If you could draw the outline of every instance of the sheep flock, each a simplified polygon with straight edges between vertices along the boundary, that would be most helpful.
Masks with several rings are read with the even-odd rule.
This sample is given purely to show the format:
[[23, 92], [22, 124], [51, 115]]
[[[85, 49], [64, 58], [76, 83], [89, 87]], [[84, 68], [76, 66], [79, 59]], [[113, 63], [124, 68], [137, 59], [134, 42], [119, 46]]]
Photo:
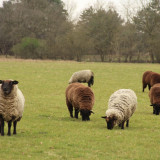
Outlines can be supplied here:
[[[95, 98], [94, 90], [90, 88], [94, 83], [94, 75], [93, 71], [89, 70], [83, 70], [74, 72], [70, 77], [68, 86], [66, 87], [65, 94], [66, 105], [68, 109], [70, 117], [78, 119], [79, 112], [82, 118], [82, 121], [89, 121], [94, 108]], [[8, 123], [8, 131], [7, 135], [10, 136], [11, 134], [11, 127], [13, 122], [13, 134], [16, 134], [18, 132], [16, 130], [17, 122], [21, 120], [24, 110], [25, 99], [23, 94], [18, 87], [18, 80], [0, 80], [0, 130], [1, 136], [4, 136], [4, 126], [5, 122]], [[104, 118], [107, 124], [107, 128], [111, 130], [117, 125], [123, 129], [126, 122], [126, 127], [129, 127], [129, 123], [130, 119], [135, 112], [137, 107], [137, 97], [135, 92], [131, 89], [124, 88], [120, 88], [111, 95], [108, 101], [108, 107], [105, 113], [105, 115], [100, 118]], [[159, 115], [160, 109], [160, 74], [152, 71], [145, 71], [142, 76], [142, 93], [148, 85], [149, 92], [150, 106], [154, 107], [153, 108], [153, 114]], [[88, 87], [84, 84], [81, 83], [88, 83]], [[74, 110], [74, 116], [72, 115]], [[104, 110], [106, 108], [104, 105]]]

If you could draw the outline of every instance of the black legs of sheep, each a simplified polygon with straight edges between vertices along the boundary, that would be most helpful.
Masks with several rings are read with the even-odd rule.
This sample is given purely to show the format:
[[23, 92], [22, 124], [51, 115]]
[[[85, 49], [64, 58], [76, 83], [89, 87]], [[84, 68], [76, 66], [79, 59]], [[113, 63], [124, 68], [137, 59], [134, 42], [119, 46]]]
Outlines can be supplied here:
[[4, 136], [4, 121], [2, 117], [0, 115], [0, 130], [1, 136]]
[[[90, 120], [89, 115], [90, 117], [91, 113], [93, 113], [93, 111], [85, 110], [81, 110], [80, 113], [82, 117], [82, 121], [89, 121]], [[73, 108], [71, 104], [67, 104], [70, 115], [71, 118], [73, 118]], [[75, 116], [74, 117], [78, 119], [79, 109], [75, 109]]]
[[8, 124], [8, 131], [7, 135], [10, 136], [11, 134], [11, 129], [12, 121], [9, 121]]
[[70, 115], [70, 117], [73, 118], [73, 108], [72, 104], [70, 104], [67, 100], [66, 102]]
[[[10, 136], [11, 134], [11, 132], [12, 120], [8, 122], [8, 131], [7, 135]], [[16, 129], [17, 121], [14, 121], [13, 124], [13, 134], [16, 134]]]
[[75, 118], [77, 118], [78, 120], [79, 109], [75, 109]]
[[[4, 122], [3, 118], [0, 117], [0, 130], [1, 136], [4, 136]], [[11, 136], [11, 132], [12, 120], [8, 122], [8, 131], [7, 135], [10, 136]], [[13, 123], [14, 131], [13, 129], [13, 134], [16, 134], [16, 129], [17, 121], [14, 121]]]
[[13, 123], [14, 127], [13, 134], [16, 134], [16, 129], [17, 121], [13, 121], [15, 122]]
[[[73, 106], [69, 103], [67, 103], [68, 108], [70, 115], [71, 118], [73, 118]], [[75, 118], [79, 119], [78, 118], [79, 109], [75, 109]]]
[[[8, 131], [7, 135], [10, 136], [11, 134], [11, 132], [12, 120], [8, 122]], [[17, 121], [14, 121], [13, 123], [13, 127], [14, 129], [13, 134], [16, 134], [16, 129]]]
[[[147, 86], [147, 85], [145, 86], [143, 86], [143, 90], [142, 90], [144, 93], [144, 90]], [[150, 90], [151, 86], [148, 84], [148, 90]]]
[[[121, 129], [124, 129], [124, 125], [125, 121], [123, 122], [120, 124], [119, 123], [119, 127], [121, 127]], [[126, 123], [126, 127], [129, 127], [129, 120], [127, 120]]]

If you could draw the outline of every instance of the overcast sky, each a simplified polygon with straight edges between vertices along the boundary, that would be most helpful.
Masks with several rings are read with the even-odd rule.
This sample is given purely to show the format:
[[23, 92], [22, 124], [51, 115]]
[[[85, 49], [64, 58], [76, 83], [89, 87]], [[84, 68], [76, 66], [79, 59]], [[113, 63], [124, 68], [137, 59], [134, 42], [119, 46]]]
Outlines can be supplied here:
[[124, 18], [126, 14], [128, 8], [129, 13], [135, 14], [137, 10], [141, 7], [143, 1], [143, 4], [146, 4], [149, 0], [61, 0], [67, 5], [65, 5], [68, 10], [73, 16], [73, 18], [75, 18], [79, 16], [82, 11], [92, 5], [92, 6], [96, 6], [96, 4], [101, 3], [104, 8], [108, 8], [110, 6], [114, 7], [119, 14]]
[[[73, 19], [78, 18], [81, 12], [85, 9], [92, 5], [93, 6], [94, 6], [98, 3], [97, 2], [103, 5], [105, 7], [103, 8], [108, 8], [108, 6], [113, 6], [119, 14], [123, 17], [125, 17], [127, 8], [129, 8], [129, 11], [133, 13], [135, 13], [138, 8], [140, 8], [141, 4], [141, 1], [144, 3], [150, 0], [61, 0], [65, 3], [65, 6], [69, 13]], [[5, 0], [0, 0], [0, 6], [2, 6], [3, 2], [3, 1], [7, 1]]]

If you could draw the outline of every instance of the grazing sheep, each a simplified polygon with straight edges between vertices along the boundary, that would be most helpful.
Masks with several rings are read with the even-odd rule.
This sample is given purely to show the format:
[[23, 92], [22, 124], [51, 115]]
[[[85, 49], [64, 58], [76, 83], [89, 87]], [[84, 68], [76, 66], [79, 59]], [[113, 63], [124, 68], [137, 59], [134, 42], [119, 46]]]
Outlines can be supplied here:
[[156, 72], [152, 73], [151, 78], [151, 83], [150, 81], [151, 88], [154, 84], [159, 83], [160, 83], [160, 74], [158, 73], [154, 73]]
[[151, 101], [151, 106], [153, 106], [153, 114], [159, 115], [160, 109], [160, 83], [158, 83], [154, 85], [153, 86], [150, 91], [149, 93], [150, 103]]
[[90, 88], [92, 84], [93, 86], [94, 82], [94, 73], [90, 70], [82, 70], [74, 73], [73, 74], [70, 79], [69, 82], [69, 84], [77, 82], [82, 83], [88, 83], [88, 85]]
[[129, 125], [129, 120], [133, 113], [135, 112], [137, 104], [137, 98], [135, 92], [130, 89], [120, 89], [112, 94], [109, 99], [108, 106], [108, 110], [106, 112], [106, 116], [105, 116], [101, 118], [105, 118], [107, 124], [107, 128], [109, 129], [113, 129], [114, 126], [117, 125], [121, 126], [121, 129], [124, 129], [124, 124], [126, 120], [127, 122], [126, 126], [128, 127]]
[[142, 79], [143, 89], [143, 93], [144, 91], [144, 90], [147, 86], [148, 84], [148, 87], [149, 91], [151, 87], [150, 83], [151, 81], [151, 77], [154, 72], [150, 71], [145, 71], [147, 72], [144, 72]]
[[13, 123], [14, 129], [13, 134], [16, 134], [16, 129], [17, 121], [20, 121], [20, 118], [21, 120], [24, 109], [24, 104], [25, 100], [23, 95], [21, 91], [19, 90], [17, 85], [18, 83], [18, 81], [14, 80], [0, 80], [0, 116], [0, 125], [1, 132], [0, 130], [2, 137], [4, 134], [4, 121], [8, 122], [8, 134], [10, 137], [11, 133], [11, 126], [13, 121]]
[[68, 109], [70, 113], [70, 115], [73, 119], [73, 106], [75, 110], [75, 118], [79, 119], [78, 118], [78, 115], [79, 111], [82, 117], [82, 121], [90, 120], [89, 116], [93, 113], [92, 109], [94, 104], [94, 94], [90, 88], [82, 84], [78, 83], [73, 83], [69, 85], [66, 90], [66, 102]]

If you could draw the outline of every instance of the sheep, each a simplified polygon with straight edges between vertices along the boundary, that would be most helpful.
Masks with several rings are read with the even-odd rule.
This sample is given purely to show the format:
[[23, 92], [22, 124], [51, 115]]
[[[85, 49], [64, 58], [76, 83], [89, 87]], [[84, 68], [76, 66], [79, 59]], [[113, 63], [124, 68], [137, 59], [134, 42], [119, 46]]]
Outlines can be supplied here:
[[158, 73], [154, 73], [156, 72], [152, 73], [151, 78], [150, 84], [151, 86], [151, 88], [154, 84], [159, 83], [160, 83], [160, 74]]
[[150, 106], [153, 106], [153, 114], [159, 115], [160, 109], [160, 83], [158, 83], [154, 85], [153, 86], [150, 91], [149, 94], [149, 96], [151, 104]]
[[94, 104], [94, 94], [92, 90], [88, 87], [80, 83], [71, 83], [66, 89], [66, 93], [65, 91], [66, 97], [66, 104], [68, 108], [70, 115], [71, 118], [73, 118], [73, 106], [75, 110], [75, 118], [79, 119], [78, 118], [78, 115], [79, 111], [82, 117], [82, 121], [88, 121], [90, 120], [89, 116], [93, 113], [92, 109]]
[[69, 84], [77, 82], [82, 83], [88, 83], [88, 85], [90, 88], [92, 84], [93, 86], [94, 82], [94, 73], [90, 70], [83, 70], [73, 73], [69, 81]]
[[13, 121], [13, 125], [14, 131], [13, 129], [13, 134], [16, 134], [16, 129], [17, 121], [19, 121], [21, 120], [24, 109], [25, 98], [20, 90], [17, 85], [19, 82], [15, 80], [0, 80], [0, 128], [1, 136], [4, 136], [4, 122], [5, 120], [8, 124], [8, 131], [7, 135], [10, 136], [11, 134], [11, 126]]
[[150, 83], [151, 81], [151, 77], [154, 72], [150, 71], [146, 71], [146, 73], [145, 71], [142, 77], [142, 81], [143, 89], [142, 91], [144, 92], [144, 90], [147, 86], [148, 84], [148, 87], [149, 91], [151, 87]]
[[114, 129], [112, 128], [116, 125], [120, 125], [118, 126], [122, 128], [120, 129], [124, 129], [124, 125], [125, 121], [127, 122], [126, 125], [127, 128], [129, 125], [129, 120], [132, 115], [135, 111], [137, 106], [137, 97], [133, 90], [129, 89], [119, 89], [119, 90], [115, 92], [110, 96], [108, 104], [108, 110], [106, 112], [106, 116], [101, 117], [104, 118], [106, 121], [108, 130], [109, 129]]

